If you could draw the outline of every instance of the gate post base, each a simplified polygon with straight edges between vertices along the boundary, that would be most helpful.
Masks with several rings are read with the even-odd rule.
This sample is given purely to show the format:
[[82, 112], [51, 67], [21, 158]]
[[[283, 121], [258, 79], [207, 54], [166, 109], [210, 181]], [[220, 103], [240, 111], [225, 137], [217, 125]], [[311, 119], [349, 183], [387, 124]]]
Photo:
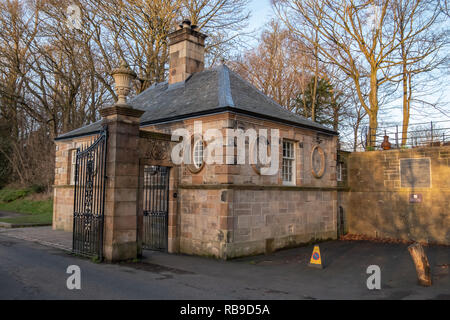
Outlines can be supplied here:
[[121, 243], [115, 244], [111, 246], [104, 246], [104, 257], [107, 262], [115, 262], [120, 261], [131, 260], [136, 259], [138, 255], [137, 244], [136, 242], [131, 242], [127, 243]]
[[102, 109], [100, 113], [103, 118], [103, 122], [108, 128], [108, 133], [106, 173], [107, 179], [104, 218], [104, 231], [103, 254], [106, 261], [112, 262], [128, 260], [137, 258], [138, 253], [137, 224], [137, 205], [139, 177], [139, 158], [138, 153], [140, 118], [145, 111], [135, 109], [125, 104], [121, 104]]

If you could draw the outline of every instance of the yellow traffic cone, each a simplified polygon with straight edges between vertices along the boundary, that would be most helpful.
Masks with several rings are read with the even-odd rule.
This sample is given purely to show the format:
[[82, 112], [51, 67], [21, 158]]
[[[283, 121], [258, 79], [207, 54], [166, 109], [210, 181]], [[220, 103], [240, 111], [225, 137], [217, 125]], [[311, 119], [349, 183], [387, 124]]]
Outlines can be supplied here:
[[321, 258], [320, 249], [318, 245], [315, 245], [314, 248], [310, 261], [309, 266], [312, 267], [323, 269], [322, 261]]

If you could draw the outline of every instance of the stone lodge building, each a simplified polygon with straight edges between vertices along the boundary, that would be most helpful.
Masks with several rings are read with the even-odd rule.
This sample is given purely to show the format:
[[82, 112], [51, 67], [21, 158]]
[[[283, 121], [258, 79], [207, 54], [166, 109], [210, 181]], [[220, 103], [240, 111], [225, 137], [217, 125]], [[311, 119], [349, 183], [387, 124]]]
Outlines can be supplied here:
[[[336, 174], [337, 132], [294, 114], [284, 109], [224, 65], [204, 71], [204, 43], [206, 36], [195, 30], [188, 20], [170, 35], [170, 65], [168, 82], [156, 84], [125, 103], [126, 90], [117, 79], [121, 76], [133, 75], [124, 65], [117, 71], [116, 88], [119, 94], [119, 103], [101, 110], [102, 120], [59, 136], [56, 140], [56, 170], [55, 175], [53, 229], [74, 231], [74, 243], [85, 245], [91, 241], [108, 261], [134, 258], [145, 248], [228, 259], [247, 255], [258, 254], [311, 241], [311, 239], [337, 238], [337, 183]], [[246, 164], [236, 163], [236, 154], [227, 156], [233, 164], [206, 164], [203, 157], [207, 142], [193, 138], [193, 163], [176, 165], [172, 162], [171, 150], [179, 141], [171, 141], [171, 135], [175, 129], [184, 128], [193, 134], [196, 121], [201, 121], [203, 133], [212, 128], [220, 130], [225, 138], [227, 129], [269, 129], [279, 129], [279, 169], [275, 175], [261, 175], [261, 165], [248, 163], [249, 143], [245, 142]], [[89, 154], [85, 164], [81, 148], [85, 148], [93, 142], [105, 132], [104, 166], [101, 158]], [[235, 139], [227, 139], [225, 144], [237, 145]], [[94, 213], [99, 214], [100, 220], [91, 220]], [[99, 175], [105, 170], [104, 183]]]

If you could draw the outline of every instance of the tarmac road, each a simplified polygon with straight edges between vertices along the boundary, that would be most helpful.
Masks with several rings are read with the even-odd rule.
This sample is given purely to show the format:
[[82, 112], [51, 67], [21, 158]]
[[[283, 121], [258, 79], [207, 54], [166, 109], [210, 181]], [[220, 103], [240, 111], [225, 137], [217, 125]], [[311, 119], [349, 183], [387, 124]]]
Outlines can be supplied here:
[[[361, 242], [332, 241], [320, 244], [325, 270], [310, 269], [307, 264], [312, 251], [312, 246], [280, 251], [273, 254], [229, 261], [219, 261], [205, 258], [147, 252], [144, 263], [112, 264], [97, 264], [88, 259], [73, 256], [62, 250], [15, 238], [0, 233], [0, 299], [204, 299], [379, 299], [450, 299], [450, 277], [449, 273], [450, 247], [427, 247], [426, 250], [432, 265], [434, 285], [428, 289], [417, 285], [414, 267], [405, 245]], [[367, 290], [366, 281], [369, 276], [366, 272], [367, 266], [377, 264], [381, 269], [381, 290]], [[69, 290], [65, 284], [69, 276], [66, 272], [68, 265], [78, 265], [81, 270], [81, 290]]]

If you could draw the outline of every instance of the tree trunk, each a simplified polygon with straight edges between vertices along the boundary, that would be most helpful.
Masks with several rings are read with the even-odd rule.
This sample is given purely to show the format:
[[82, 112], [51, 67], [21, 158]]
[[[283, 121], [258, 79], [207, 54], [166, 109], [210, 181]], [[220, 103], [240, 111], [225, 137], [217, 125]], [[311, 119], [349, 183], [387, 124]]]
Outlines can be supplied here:
[[333, 91], [331, 99], [333, 108], [333, 129], [334, 131], [338, 131], [339, 123], [339, 106], [336, 101], [336, 97], [335, 96]]
[[403, 113], [402, 136], [402, 141], [401, 146], [405, 146], [407, 142], [407, 137], [410, 115], [410, 105], [408, 97], [408, 72], [407, 68], [406, 51], [405, 46], [402, 42], [401, 50], [402, 50], [402, 74], [403, 96]]
[[353, 139], [354, 137], [353, 146], [353, 151], [355, 152], [357, 151], [358, 139], [358, 135], [359, 125], [356, 125], [356, 126], [354, 130], [354, 135]]
[[316, 120], [316, 91], [317, 93], [319, 67], [318, 48], [317, 42], [318, 38], [318, 31], [316, 30], [315, 38], [316, 40], [314, 44], [314, 52], [315, 64], [314, 79], [314, 83], [312, 96], [311, 113], [311, 120], [315, 122]]
[[369, 94], [370, 112], [368, 112], [369, 118], [369, 129], [367, 143], [367, 148], [374, 149], [376, 146], [376, 135], [378, 124], [377, 120], [378, 110], [378, 90], [377, 69], [373, 68], [371, 72], [370, 87], [371, 88]]
[[376, 135], [378, 123], [377, 122], [377, 115], [375, 115], [371, 112], [370, 114], [369, 112], [369, 128], [367, 140], [367, 147], [371, 149], [372, 151], [376, 146]]
[[403, 110], [403, 114], [402, 133], [402, 141], [401, 145], [404, 146], [407, 144], [408, 131], [409, 123], [409, 115], [410, 117], [409, 110], [409, 102], [406, 102], [407, 106], [404, 106]]
[[431, 275], [431, 271], [427, 257], [422, 246], [418, 243], [408, 246], [408, 249], [415, 265], [416, 270], [418, 279], [420, 285], [425, 286], [432, 286]]

